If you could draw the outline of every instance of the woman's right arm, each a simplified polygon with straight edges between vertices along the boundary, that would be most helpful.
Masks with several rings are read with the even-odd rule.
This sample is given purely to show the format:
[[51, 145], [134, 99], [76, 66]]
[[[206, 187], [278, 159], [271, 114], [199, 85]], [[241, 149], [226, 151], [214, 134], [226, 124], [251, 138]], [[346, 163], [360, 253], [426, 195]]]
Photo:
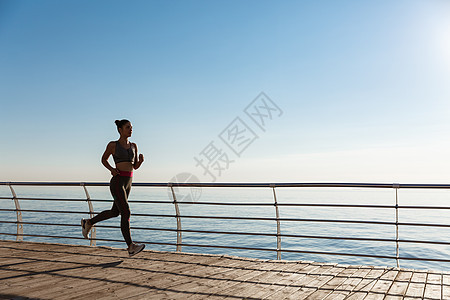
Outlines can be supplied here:
[[101, 161], [104, 166], [110, 171], [112, 176], [115, 176], [120, 173], [117, 169], [112, 167], [109, 163], [108, 160], [109, 156], [113, 154], [114, 152], [115, 146], [114, 148], [115, 144], [114, 142], [110, 142], [107, 146], [105, 151], [102, 156]]

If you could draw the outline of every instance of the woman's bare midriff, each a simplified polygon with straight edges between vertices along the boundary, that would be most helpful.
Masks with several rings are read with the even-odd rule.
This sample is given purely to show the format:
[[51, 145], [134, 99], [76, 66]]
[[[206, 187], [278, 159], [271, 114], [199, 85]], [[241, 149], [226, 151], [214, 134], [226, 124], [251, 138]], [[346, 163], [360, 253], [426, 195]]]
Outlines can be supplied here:
[[120, 171], [125, 171], [129, 172], [133, 171], [133, 166], [131, 162], [121, 162], [116, 164], [116, 168]]

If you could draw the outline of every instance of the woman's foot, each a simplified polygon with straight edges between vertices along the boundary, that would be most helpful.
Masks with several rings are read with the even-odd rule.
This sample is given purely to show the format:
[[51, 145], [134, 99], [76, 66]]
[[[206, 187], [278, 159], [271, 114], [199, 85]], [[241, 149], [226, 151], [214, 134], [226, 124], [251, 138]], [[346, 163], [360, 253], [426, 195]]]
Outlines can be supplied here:
[[88, 219], [81, 219], [82, 233], [82, 234], [85, 239], [89, 239], [88, 235], [92, 227]]
[[145, 244], [141, 244], [131, 243], [128, 248], [128, 252], [130, 257], [135, 255], [142, 251], [145, 247]]

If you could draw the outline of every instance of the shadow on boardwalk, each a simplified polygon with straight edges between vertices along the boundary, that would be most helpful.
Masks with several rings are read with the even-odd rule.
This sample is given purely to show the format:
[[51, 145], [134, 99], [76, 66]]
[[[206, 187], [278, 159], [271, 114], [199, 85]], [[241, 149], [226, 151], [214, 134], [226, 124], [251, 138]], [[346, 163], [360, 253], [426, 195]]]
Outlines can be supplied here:
[[86, 297], [97, 299], [188, 299], [244, 299], [385, 299], [450, 299], [450, 274], [390, 268], [380, 268], [364, 266], [349, 266], [308, 262], [272, 261], [216, 255], [206, 255], [166, 252], [146, 251], [129, 259], [125, 250], [102, 247], [94, 247], [39, 243], [0, 241], [0, 299], [72, 299]]

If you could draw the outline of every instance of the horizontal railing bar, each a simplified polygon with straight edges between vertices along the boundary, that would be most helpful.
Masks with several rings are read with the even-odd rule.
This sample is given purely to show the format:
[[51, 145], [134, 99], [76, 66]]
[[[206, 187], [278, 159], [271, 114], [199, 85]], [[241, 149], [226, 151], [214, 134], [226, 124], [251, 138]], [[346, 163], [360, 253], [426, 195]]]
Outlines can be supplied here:
[[[172, 204], [173, 206], [173, 201], [161, 200], [128, 200], [129, 203], [152, 204]], [[99, 201], [94, 199], [94, 200], [91, 201]]]
[[[40, 212], [47, 213], [59, 213], [78, 214], [90, 214], [90, 212], [86, 211], [82, 212], [78, 211], [63, 211], [43, 210], [37, 210], [25, 209], [21, 209], [21, 212], [31, 212], [42, 213]], [[177, 216], [174, 215], [168, 215], [148, 214], [130, 214], [133, 216], [140, 216], [159, 217], [167, 217], [172, 218]], [[13, 209], [0, 209], [0, 211], [14, 212], [17, 210]], [[101, 212], [93, 212], [93, 214], [98, 214]]]
[[[67, 226], [76, 227], [80, 227], [80, 224], [77, 225], [73, 224], [54, 223], [49, 223], [31, 222], [20, 222], [20, 224], [29, 225], [40, 225], [57, 226]], [[0, 223], [9, 224], [16, 224], [19, 222], [15, 221], [0, 221]]]
[[[361, 208], [386, 208], [391, 209], [397, 207], [394, 205], [373, 205], [367, 204], [369, 205], [359, 204], [336, 204], [328, 203], [330, 204], [304, 203], [279, 203], [276, 205], [281, 206], [290, 206], [313, 207], [328, 207]], [[400, 205], [396, 208], [403, 209], [450, 209], [450, 206], [416, 206], [404, 205]]]
[[[277, 206], [288, 206], [311, 207], [340, 207], [359, 208], [357, 207], [366, 208], [395, 208], [395, 205], [370, 205], [348, 204], [326, 204], [304, 203], [283, 203], [277, 202]], [[238, 205], [246, 206], [246, 205], [250, 206], [254, 205], [255, 206], [274, 206], [274, 203], [265, 203], [247, 202], [249, 203], [241, 202], [231, 202], [227, 203], [217, 202], [203, 202], [199, 201], [195, 202], [187, 202], [183, 201], [178, 204], [188, 204], [211, 205], [227, 205], [234, 206], [232, 205], [240, 206]]]
[[[78, 211], [60, 211], [42, 210], [36, 210], [24, 209], [19, 210], [22, 212], [35, 212], [52, 213], [60, 213], [77, 214], [89, 214], [89, 212], [87, 211], [82, 212]], [[0, 211], [7, 211], [14, 212], [17, 210], [15, 209], [0, 209]]]
[[78, 199], [74, 198], [70, 199], [72, 198], [27, 198], [17, 197], [16, 199], [20, 200], [20, 201], [24, 200], [26, 201], [30, 200], [37, 201], [59, 201], [76, 202], [85, 202], [87, 201], [85, 197], [84, 199], [82, 198]]
[[412, 226], [429, 227], [440, 227], [449, 228], [450, 226], [449, 224], [440, 224], [422, 223], [409, 223], [399, 222], [398, 225], [401, 226]]
[[[78, 211], [65, 211], [41, 210], [21, 209], [21, 212], [34, 212], [41, 213], [39, 212], [46, 213], [60, 213], [79, 214], [87, 214], [91, 213], [87, 211], [82, 212]], [[177, 216], [173, 215], [167, 215], [149, 214], [130, 214], [134, 216], [139, 216], [158, 217], [167, 217], [172, 218]], [[0, 209], [0, 211], [13, 212], [17, 211], [16, 210], [16, 209]], [[101, 212], [93, 212], [93, 214], [97, 214]]]
[[[332, 207], [355, 208], [375, 208], [392, 209], [397, 207], [394, 205], [376, 205], [366, 204], [368, 205], [360, 204], [341, 204], [325, 203], [321, 204], [315, 203], [282, 203], [278, 202], [276, 206], [287, 206], [310, 207]], [[209, 205], [240, 206], [274, 206], [274, 203], [262, 203], [250, 202], [246, 203], [240, 202], [231, 202], [227, 203], [219, 202], [204, 202], [200, 201], [194, 202], [195, 201], [186, 202], [188, 201], [183, 201], [178, 203], [179, 204]], [[401, 209], [449, 209], [450, 211], [450, 206], [411, 206], [399, 205], [398, 208]], [[138, 203], [142, 201], [132, 201]]]
[[445, 245], [450, 245], [450, 242], [446, 242], [432, 241], [414, 240], [405, 240], [399, 239], [398, 242], [401, 243], [417, 243], [428, 244]]
[[0, 185], [5, 185], [10, 186], [8, 185], [19, 186], [69, 186], [103, 186], [108, 187], [110, 183], [108, 182], [0, 182]]
[[181, 201], [176, 203], [181, 204], [186, 204], [193, 205], [191, 204], [198, 205], [213, 205], [222, 206], [220, 205], [227, 206], [274, 206], [274, 204], [273, 203], [249, 202], [213, 202], [195, 201]]
[[[15, 199], [19, 200], [23, 200], [28, 201], [26, 200], [45, 201], [58, 201], [77, 202], [87, 202], [86, 198], [77, 198], [79, 199], [73, 198], [44, 198], [18, 197]], [[134, 200], [130, 200], [127, 202], [132, 203], [164, 203], [171, 204], [174, 202], [172, 201], [162, 201]], [[90, 201], [95, 202], [109, 202], [111, 203], [115, 200], [111, 199], [90, 199]], [[0, 198], [1, 199], [7, 199], [9, 200], [14, 198], [8, 198], [4, 197], [6, 198]]]
[[450, 209], [450, 207], [444, 206], [421, 206], [403, 205], [399, 205], [398, 208], [401, 209], [436, 209], [441, 210], [441, 209], [445, 210], [446, 209]]
[[[77, 202], [85, 202], [87, 201], [86, 198], [41, 198], [23, 197], [17, 197], [16, 199], [20, 200], [20, 201], [24, 200], [26, 201], [30, 200], [37, 201], [58, 201]], [[106, 201], [111, 202], [114, 200], [110, 199], [112, 200], [99, 200], [102, 201]], [[92, 199], [91, 200], [92, 202]]]
[[450, 261], [450, 259], [443, 259], [435, 258], [431, 258], [407, 257], [399, 257], [400, 260], [404, 260], [421, 261], [444, 262], [449, 263]]
[[[86, 198], [78, 198], [80, 199], [72, 198], [73, 199], [67, 198], [40, 198], [22, 197], [18, 197], [15, 199], [20, 200], [26, 200], [47, 201], [58, 201], [87, 202]], [[173, 204], [173, 201], [155, 200], [128, 200], [129, 203], [139, 203], [146, 204], [144, 203], [154, 204], [158, 203], [169, 204]], [[90, 199], [90, 201], [95, 202], [111, 202], [111, 203], [115, 200], [111, 199]], [[0, 197], [0, 199], [4, 199], [9, 200], [14, 199], [10, 197]]]
[[[344, 187], [351, 188], [384, 188], [429, 189], [450, 189], [450, 184], [411, 184], [389, 183], [182, 183], [176, 182], [170, 183], [162, 182], [160, 183], [134, 183], [131, 185], [138, 187], [165, 187], [169, 186], [180, 187], [238, 187], [236, 188], [245, 187], [293, 187], [321, 187], [319, 188], [328, 187], [335, 187], [340, 188]], [[109, 186], [109, 182], [0, 182], [0, 185], [31, 186]]]

